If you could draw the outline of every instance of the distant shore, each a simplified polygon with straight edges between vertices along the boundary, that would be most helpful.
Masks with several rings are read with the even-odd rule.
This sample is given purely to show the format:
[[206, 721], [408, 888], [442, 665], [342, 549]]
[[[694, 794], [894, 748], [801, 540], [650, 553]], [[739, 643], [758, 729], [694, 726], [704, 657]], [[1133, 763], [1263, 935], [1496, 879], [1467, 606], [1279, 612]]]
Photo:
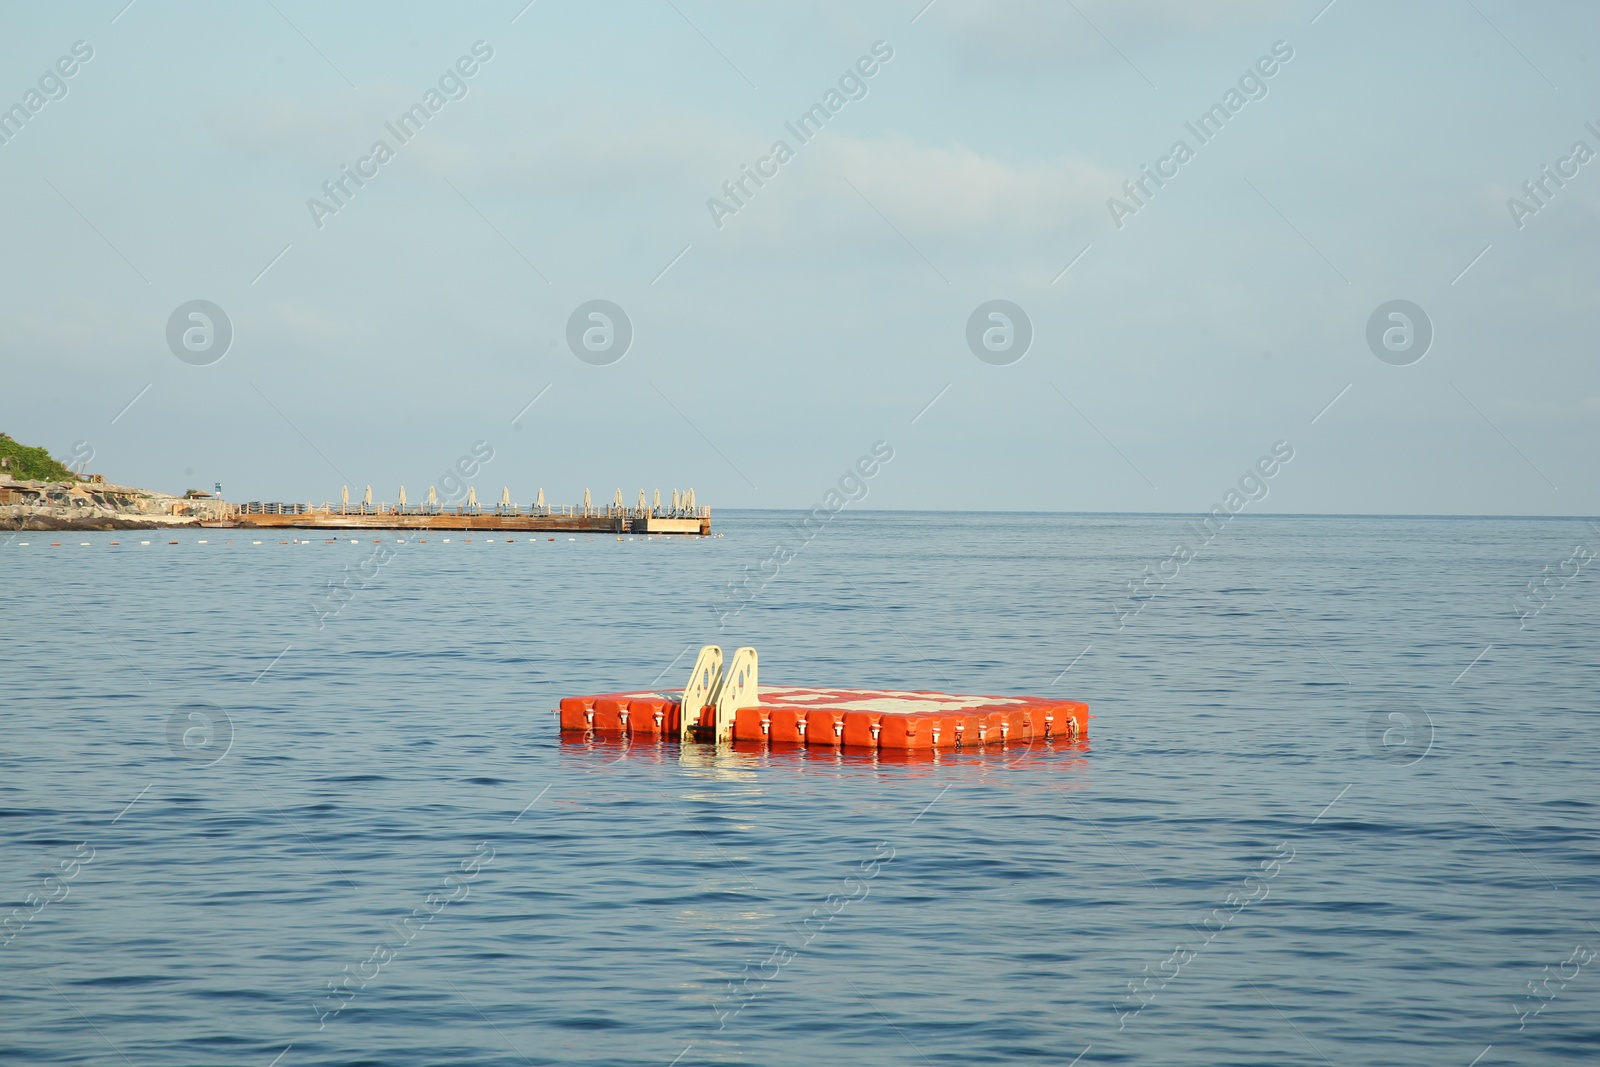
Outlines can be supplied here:
[[0, 479], [0, 529], [46, 531], [155, 529], [200, 526], [204, 521], [223, 516], [227, 505], [211, 497], [178, 496], [105, 482], [99, 475], [69, 480]]
[[680, 500], [675, 491], [671, 507], [644, 507], [631, 508], [616, 504], [602, 506], [522, 507], [505, 503], [485, 508], [474, 503], [447, 508], [435, 505], [257, 504], [237, 505], [196, 492], [181, 497], [112, 484], [94, 478], [69, 481], [0, 481], [0, 530], [52, 532], [193, 528], [248, 529], [534, 531], [584, 533], [710, 535], [711, 509]]
[[82, 518], [78, 517], [61, 517], [49, 514], [31, 514], [18, 517], [12, 516], [0, 516], [0, 530], [13, 531], [63, 532], [78, 531], [121, 531], [186, 528], [198, 528], [201, 524], [196, 520], [183, 520], [159, 522], [151, 518], [103, 517]]

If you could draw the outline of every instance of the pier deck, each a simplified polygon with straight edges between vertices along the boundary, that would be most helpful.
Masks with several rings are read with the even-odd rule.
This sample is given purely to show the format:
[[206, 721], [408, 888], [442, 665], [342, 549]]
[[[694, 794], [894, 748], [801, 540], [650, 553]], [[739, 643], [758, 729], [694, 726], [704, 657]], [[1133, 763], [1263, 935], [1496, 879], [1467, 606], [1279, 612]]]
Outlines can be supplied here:
[[611, 514], [544, 514], [477, 512], [349, 512], [313, 510], [289, 514], [236, 512], [221, 520], [202, 521], [203, 526], [219, 528], [270, 528], [396, 530], [437, 530], [559, 532], [710, 535], [711, 520], [708, 508], [699, 516], [656, 516], [631, 513]]

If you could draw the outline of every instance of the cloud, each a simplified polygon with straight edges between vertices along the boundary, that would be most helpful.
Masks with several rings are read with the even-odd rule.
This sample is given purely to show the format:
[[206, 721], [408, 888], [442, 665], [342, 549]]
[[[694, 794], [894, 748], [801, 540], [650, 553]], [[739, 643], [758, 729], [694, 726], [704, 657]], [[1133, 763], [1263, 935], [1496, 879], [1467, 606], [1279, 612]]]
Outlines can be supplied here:
[[859, 228], [864, 213], [879, 212], [909, 237], [925, 236], [990, 241], [998, 238], [1036, 235], [1082, 223], [1096, 210], [1115, 183], [1111, 175], [1081, 158], [1067, 156], [1045, 161], [1015, 162], [984, 154], [963, 145], [929, 146], [899, 133], [864, 139], [827, 131], [806, 146], [735, 217], [724, 219], [724, 229], [780, 240], [819, 239], [836, 240]]
[[560, 96], [531, 98], [519, 93], [475, 92], [447, 104], [403, 145], [386, 126], [419, 99], [422, 92], [386, 85], [308, 97], [279, 97], [256, 101], [216, 115], [214, 121], [222, 141], [249, 158], [289, 159], [334, 178], [339, 168], [366, 154], [375, 140], [386, 141], [407, 170], [544, 193], [583, 193], [608, 188], [650, 185], [665, 179], [685, 181], [696, 169], [732, 152], [739, 143], [735, 126], [714, 116], [672, 108], [650, 99], [602, 100], [595, 92], [575, 88]]
[[469, 116], [460, 126], [446, 128], [436, 141], [417, 140], [418, 154], [425, 168], [444, 174], [473, 174], [473, 180], [490, 185], [554, 194], [591, 194], [598, 191], [666, 185], [693, 187], [742, 150], [747, 138], [735, 124], [716, 115], [670, 107], [652, 99], [602, 100], [590, 92], [576, 92], [537, 103], [519, 97], [510, 104], [498, 99], [482, 113]]
[[[414, 175], [447, 177], [465, 190], [484, 189], [532, 205], [566, 197], [615, 205], [621, 197], [647, 196], [652, 204], [677, 203], [693, 226], [716, 233], [706, 202], [712, 196], [728, 200], [721, 187], [783, 139], [796, 154], [721, 229], [740, 243], [778, 244], [846, 239], [862, 231], [863, 197], [907, 234], [982, 241], [1062, 229], [1098, 213], [1120, 179], [1082, 158], [1007, 159], [955, 143], [931, 146], [900, 133], [858, 138], [832, 125], [804, 144], [780, 123], [767, 130], [649, 100], [604, 101], [576, 91], [537, 102], [501, 96], [453, 102], [397, 153], [395, 166]], [[266, 101], [224, 122], [231, 142], [243, 152], [295, 158], [329, 179], [385, 132], [383, 122], [400, 111], [408, 96], [390, 89], [316, 99]]]
[[339, 164], [366, 152], [373, 139], [387, 135], [382, 126], [416, 101], [421, 92], [390, 83], [370, 85], [355, 91], [342, 89], [309, 96], [284, 95], [259, 98], [212, 113], [212, 124], [222, 142], [249, 158], [286, 158], [336, 171]]
[[968, 66], [989, 70], [1013, 71], [1020, 67], [1066, 69], [1065, 59], [1107, 58], [1121, 63], [1111, 46], [1128, 51], [1180, 36], [1204, 32], [1236, 24], [1274, 21], [1288, 13], [1289, 0], [1076, 0], [1071, 4], [1055, 0], [960, 0], [934, 6], [926, 20], [935, 32], [942, 32]]

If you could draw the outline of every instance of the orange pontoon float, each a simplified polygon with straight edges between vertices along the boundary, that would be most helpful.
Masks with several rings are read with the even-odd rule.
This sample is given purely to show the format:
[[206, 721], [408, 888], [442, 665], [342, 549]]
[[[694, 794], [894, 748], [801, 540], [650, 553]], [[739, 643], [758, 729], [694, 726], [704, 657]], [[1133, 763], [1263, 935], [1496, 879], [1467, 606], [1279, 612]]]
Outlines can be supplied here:
[[896, 750], [956, 749], [1039, 740], [1072, 741], [1087, 737], [1088, 705], [1077, 701], [1031, 697], [971, 696], [918, 691], [759, 687], [757, 655], [752, 647], [739, 648], [724, 672], [722, 648], [704, 646], [683, 693], [629, 692], [565, 698], [557, 711], [561, 732], [662, 740], [718, 742], [746, 741]]

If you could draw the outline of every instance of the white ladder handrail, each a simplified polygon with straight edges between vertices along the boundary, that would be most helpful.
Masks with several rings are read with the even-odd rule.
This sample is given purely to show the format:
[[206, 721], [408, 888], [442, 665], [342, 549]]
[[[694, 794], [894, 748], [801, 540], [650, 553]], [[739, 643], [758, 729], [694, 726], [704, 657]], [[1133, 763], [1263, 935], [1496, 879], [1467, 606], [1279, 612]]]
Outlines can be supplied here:
[[701, 711], [705, 707], [716, 703], [723, 682], [723, 651], [718, 645], [702, 646], [681, 699], [680, 714], [680, 743], [693, 739], [693, 729], [698, 724]]
[[728, 666], [715, 699], [715, 737], [718, 742], [732, 742], [735, 714], [740, 708], [756, 706], [759, 702], [758, 663], [757, 652], [753, 647], [745, 646], [736, 650]]

